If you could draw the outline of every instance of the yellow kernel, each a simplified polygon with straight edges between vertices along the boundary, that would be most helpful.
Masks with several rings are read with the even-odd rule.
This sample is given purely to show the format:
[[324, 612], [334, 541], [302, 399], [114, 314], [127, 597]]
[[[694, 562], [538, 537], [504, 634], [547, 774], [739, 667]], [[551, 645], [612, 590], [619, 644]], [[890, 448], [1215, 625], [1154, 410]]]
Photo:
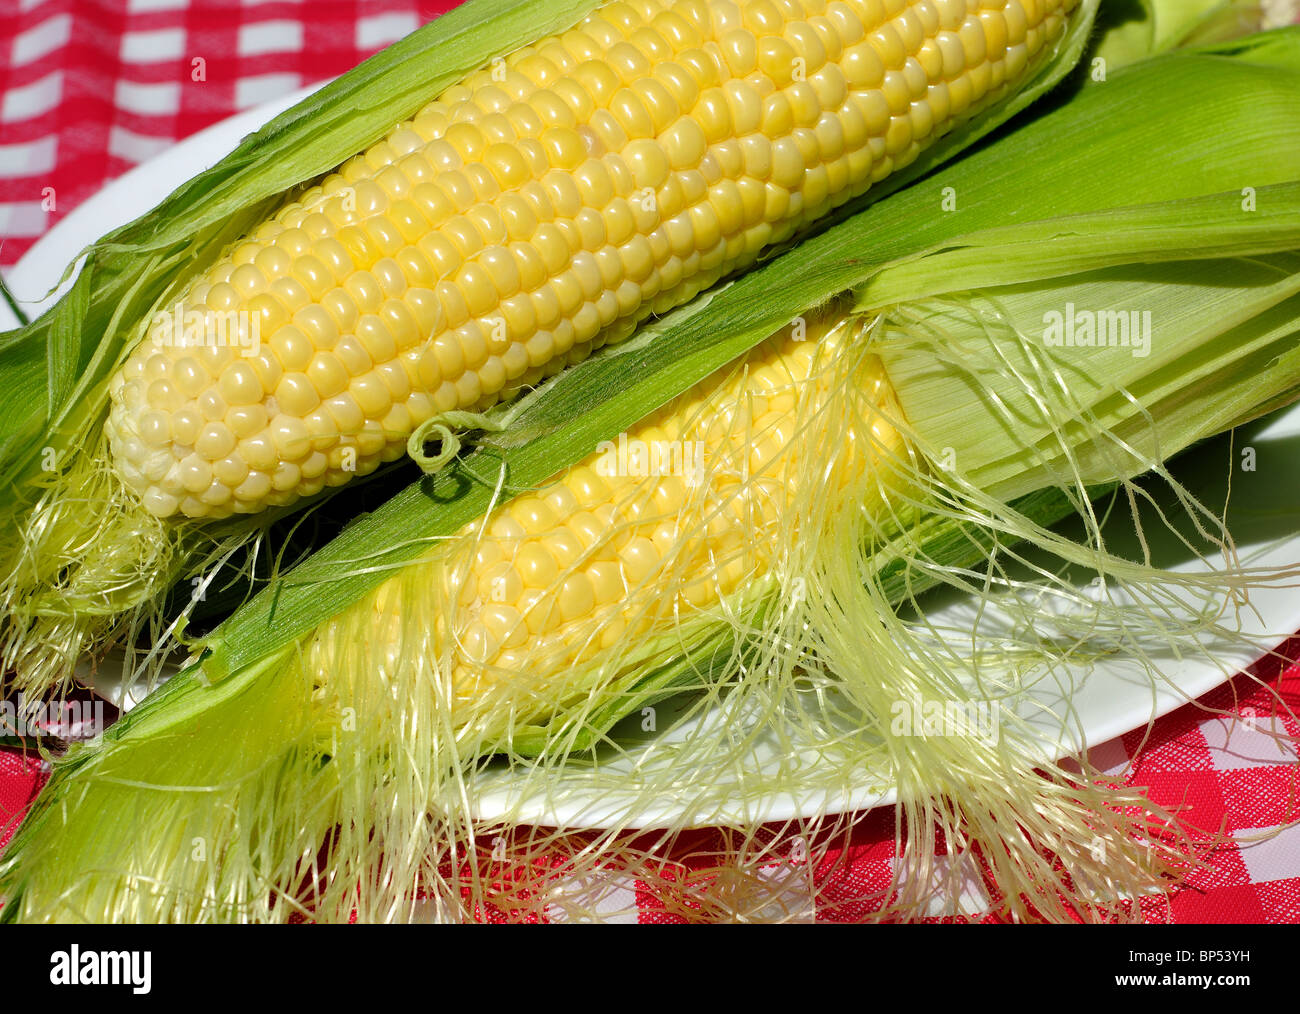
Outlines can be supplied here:
[[984, 63], [987, 55], [984, 29], [979, 21], [974, 17], [967, 19], [957, 33], [965, 55], [966, 66], [971, 67]]
[[236, 447], [236, 439], [227, 426], [219, 422], [211, 422], [204, 426], [194, 445], [196, 453], [211, 462], [228, 455]]
[[[702, 159], [708, 147], [703, 129], [692, 118], [682, 117], [665, 132], [661, 140], [665, 154], [672, 168], [677, 169], [693, 167]], [[598, 206], [609, 202], [595, 202]]]
[[772, 161], [771, 180], [778, 185], [787, 188], [795, 188], [803, 179], [806, 165], [804, 156], [794, 138], [786, 137], [778, 140], [772, 145]]
[[218, 387], [228, 405], [250, 405], [260, 401], [264, 394], [259, 378], [248, 364], [241, 362], [232, 365], [222, 372]]
[[230, 284], [245, 300], [267, 288], [267, 280], [260, 270], [250, 263], [245, 263], [236, 268], [230, 276]]
[[667, 179], [670, 167], [669, 162], [662, 145], [654, 140], [639, 140], [632, 142], [624, 152], [624, 156], [632, 172], [636, 187], [657, 189]]
[[565, 622], [570, 622], [588, 614], [594, 609], [596, 601], [592, 583], [584, 572], [567, 574], [562, 583], [557, 602], [562, 617]]
[[1001, 56], [1007, 47], [1008, 41], [1007, 22], [1000, 11], [981, 11], [978, 16], [985, 38], [985, 50], [989, 57], [995, 59]]
[[316, 408], [320, 400], [315, 388], [306, 374], [298, 372], [284, 374], [277, 386], [275, 394], [278, 405], [288, 414], [302, 418]]
[[898, 33], [891, 24], [885, 24], [876, 29], [869, 37], [869, 41], [873, 46], [886, 69], [901, 69], [908, 54]]
[[230, 409], [224, 419], [234, 436], [241, 439], [256, 436], [266, 427], [269, 421], [269, 416], [264, 406], [260, 403], [240, 406]]
[[948, 81], [955, 78], [965, 70], [967, 65], [965, 52], [961, 39], [956, 33], [944, 31], [939, 33], [935, 41], [942, 59], [941, 76]]
[[212, 472], [214, 479], [232, 490], [243, 482], [249, 473], [248, 465], [243, 459], [237, 456], [229, 456], [215, 462], [212, 466]]
[[180, 476], [182, 488], [188, 492], [196, 494], [203, 492], [208, 488], [211, 482], [211, 465], [197, 454], [189, 454], [180, 463]]
[[708, 143], [715, 144], [731, 136], [733, 127], [730, 110], [725, 91], [720, 88], [712, 88], [702, 93], [692, 115], [701, 128]]
[[542, 545], [534, 542], [524, 545], [514, 559], [515, 566], [524, 585], [529, 588], [545, 589], [551, 586], [559, 575], [554, 559]]
[[261, 504], [272, 490], [271, 478], [265, 471], [250, 471], [246, 478], [234, 491], [236, 498], [242, 501], [252, 504]]
[[334, 436], [341, 434], [354, 434], [362, 428], [366, 418], [356, 401], [346, 391], [330, 397], [324, 404], [324, 409], [334, 424]]
[[192, 446], [197, 438], [202, 426], [202, 418], [198, 412], [187, 410], [181, 410], [172, 416], [172, 438], [175, 444], [182, 447]]
[[371, 369], [374, 362], [355, 335], [349, 335], [340, 341], [333, 350], [350, 374], [355, 377], [362, 375]]
[[321, 399], [329, 398], [345, 390], [350, 380], [348, 372], [338, 357], [332, 351], [324, 351], [317, 354], [307, 368], [306, 374]]
[[[494, 288], [497, 298], [512, 296], [520, 290], [520, 274], [514, 258], [508, 250], [499, 246], [489, 248], [479, 255], [477, 262], [488, 282]], [[475, 300], [467, 295], [467, 301], [472, 313], [478, 314], [492, 308], [490, 304], [482, 311], [476, 310]], [[491, 303], [498, 302], [494, 298]]]
[[584, 205], [588, 208], [604, 208], [614, 196], [612, 180], [604, 163], [597, 159], [589, 159], [580, 166], [574, 177]]
[[775, 83], [778, 88], [783, 88], [791, 82], [796, 70], [796, 61], [799, 57], [794, 48], [783, 37], [765, 36], [758, 40], [758, 68]]
[[628, 83], [649, 74], [652, 66], [648, 57], [635, 46], [628, 42], [619, 42], [608, 51], [604, 57], [610, 67], [621, 79], [623, 83]]
[[496, 144], [487, 149], [483, 157], [483, 161], [502, 188], [514, 188], [523, 184], [530, 177], [529, 168], [516, 145]]
[[660, 565], [659, 553], [651, 541], [641, 536], [635, 536], [618, 552], [627, 584], [636, 585], [647, 579]]

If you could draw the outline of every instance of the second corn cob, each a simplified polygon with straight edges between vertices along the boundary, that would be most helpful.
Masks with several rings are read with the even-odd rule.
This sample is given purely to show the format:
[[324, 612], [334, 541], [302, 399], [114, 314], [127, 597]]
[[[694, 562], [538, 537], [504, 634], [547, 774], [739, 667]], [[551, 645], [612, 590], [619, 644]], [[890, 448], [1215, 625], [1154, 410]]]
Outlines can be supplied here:
[[[457, 699], [469, 705], [497, 693], [526, 695], [621, 644], [658, 636], [715, 609], [749, 585], [762, 584], [779, 564], [773, 553], [796, 531], [809, 494], [801, 482], [820, 446], [814, 424], [837, 398], [865, 414], [858, 424], [836, 431], [840, 451], [822, 477], [824, 497], [860, 486], [877, 459], [896, 460], [903, 448], [894, 396], [875, 356], [861, 357], [860, 322], [830, 312], [788, 327], [755, 350], [741, 366], [705, 381], [537, 491], [520, 495], [484, 525], [473, 525], [420, 564], [421, 576], [387, 582], [341, 618], [342, 628], [327, 622], [307, 648], [308, 666], [323, 684], [351, 668], [336, 656], [364, 630], [380, 671], [358, 674], [385, 680], [416, 655], [447, 671]], [[412, 644], [398, 632], [421, 627], [420, 617], [432, 618], [421, 644]], [[845, 372], [836, 358], [861, 358], [848, 391]]]
[[[166, 309], [114, 380], [108, 434], [118, 473], [154, 516], [222, 517], [291, 503], [400, 456], [412, 431], [433, 415], [457, 409], [482, 409], [630, 332], [645, 315], [674, 307], [916, 158], [921, 149], [1021, 81], [1060, 37], [1077, 0], [789, 0], [644, 2], [605, 5], [575, 29], [520, 51], [469, 78], [282, 210], [195, 282], [175, 312]], [[219, 344], [186, 333], [216, 315], [230, 331]]]

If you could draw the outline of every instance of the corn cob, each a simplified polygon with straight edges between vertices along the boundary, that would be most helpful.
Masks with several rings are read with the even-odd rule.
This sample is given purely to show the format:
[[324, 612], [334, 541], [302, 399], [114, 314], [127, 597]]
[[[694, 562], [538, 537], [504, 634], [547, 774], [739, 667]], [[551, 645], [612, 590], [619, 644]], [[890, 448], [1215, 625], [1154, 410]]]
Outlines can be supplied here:
[[[845, 398], [846, 372], [830, 365], [839, 357], [853, 356], [852, 340], [862, 325], [851, 318], [829, 314], [799, 321], [761, 344], [741, 367], [707, 379], [536, 492], [522, 494], [483, 524], [472, 524], [426, 559], [415, 586], [425, 589], [411, 602], [408, 578], [385, 582], [342, 622], [355, 625], [359, 615], [380, 667], [391, 674], [412, 651], [447, 664], [459, 700], [480, 703], [489, 686], [507, 684], [524, 694], [535, 681], [548, 682], [618, 645], [664, 632], [692, 616], [705, 614], [752, 582], [762, 582], [778, 565], [772, 554], [794, 531], [811, 458], [824, 450], [806, 431], [835, 397]], [[858, 353], [847, 404], [870, 417], [844, 430], [833, 462], [822, 477], [828, 498], [851, 486], [879, 459], [897, 460], [904, 442], [892, 423], [900, 412], [878, 359]], [[347, 668], [334, 656], [356, 636], [330, 622], [313, 637], [307, 664], [322, 684]], [[413, 611], [430, 618], [424, 643], [416, 646], [402, 640]]]
[[[118, 475], [154, 516], [222, 517], [295, 502], [401, 456], [412, 431], [434, 415], [458, 409], [483, 409], [629, 333], [644, 316], [676, 306], [916, 158], [920, 150], [1020, 82], [1059, 38], [1078, 0], [759, 0], [744, 2], [643, 2], [605, 5], [574, 30], [531, 46], [472, 76], [288, 205], [196, 281], [176, 310], [156, 317], [147, 337], [114, 378], [107, 431]], [[191, 322], [210, 332], [214, 314], [221, 334], [194, 338]]]

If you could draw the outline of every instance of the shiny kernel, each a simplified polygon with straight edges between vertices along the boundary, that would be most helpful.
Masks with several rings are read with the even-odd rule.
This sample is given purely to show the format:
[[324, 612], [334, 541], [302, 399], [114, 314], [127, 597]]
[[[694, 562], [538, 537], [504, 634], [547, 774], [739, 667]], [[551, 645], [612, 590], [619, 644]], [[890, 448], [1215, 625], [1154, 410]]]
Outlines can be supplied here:
[[973, 67], [985, 62], [987, 54], [984, 28], [976, 18], [969, 18], [957, 33], [964, 52], [967, 67]]
[[164, 447], [172, 441], [172, 427], [169, 415], [165, 412], [155, 411], [147, 413], [139, 419], [138, 428], [141, 439], [145, 445], [152, 447]]
[[758, 40], [758, 68], [779, 87], [783, 88], [793, 80], [798, 68], [804, 66], [804, 61], [784, 37], [766, 36]]
[[[539, 225], [533, 237], [533, 248], [542, 262], [547, 275], [553, 275], [568, 267], [571, 259], [570, 247], [559, 224], [546, 223]], [[515, 291], [522, 287], [522, 276], [520, 282]]]
[[[520, 289], [520, 274], [515, 260], [508, 250], [498, 245], [487, 249], [479, 255], [477, 262], [486, 276], [488, 281], [495, 290], [498, 298], [514, 296]], [[476, 313], [475, 304], [471, 298], [469, 302], [471, 313]], [[499, 301], [494, 298], [493, 303]]]
[[177, 447], [187, 447], [192, 446], [197, 438], [203, 424], [202, 416], [196, 411], [190, 410], [182, 410], [172, 415], [172, 439]]
[[967, 65], [965, 52], [960, 37], [954, 32], [945, 31], [939, 33], [935, 41], [942, 59], [941, 77], [946, 80], [952, 80], [965, 70]]
[[538, 250], [531, 243], [512, 243], [509, 248], [519, 270], [520, 289], [525, 292], [533, 291], [544, 283], [548, 276], [546, 264]]
[[883, 138], [888, 128], [890, 120], [890, 108], [883, 93], [878, 90], [874, 90], [859, 97], [855, 103], [864, 120], [868, 138]]
[[515, 557], [514, 564], [525, 587], [539, 589], [549, 588], [558, 578], [558, 570], [554, 558], [542, 545], [533, 542], [525, 544]]
[[218, 384], [220, 392], [227, 404], [233, 406], [250, 405], [261, 401], [264, 394], [260, 381], [253, 369], [247, 363], [237, 362], [223, 371]]
[[274, 279], [282, 277], [288, 274], [294, 259], [279, 246], [267, 246], [258, 251], [252, 262], [261, 272], [266, 279]]
[[881, 61], [886, 69], [901, 69], [908, 54], [898, 33], [892, 25], [886, 24], [880, 27], [870, 35], [868, 40], [874, 48]]
[[[794, 138], [784, 137], [774, 143], [772, 147], [772, 163], [771, 178], [774, 183], [785, 188], [795, 188], [802, 182], [805, 170], [807, 167], [804, 156]], [[702, 248], [707, 248], [706, 244], [701, 244]]]
[[521, 185], [531, 177], [528, 165], [516, 146], [500, 144], [489, 147], [483, 157], [483, 161], [503, 189], [512, 189]]
[[592, 582], [584, 572], [568, 574], [563, 580], [558, 597], [558, 604], [561, 616], [565, 622], [571, 622], [590, 613], [595, 606], [596, 601]]
[[300, 465], [301, 474], [304, 480], [313, 480], [323, 475], [328, 467], [328, 459], [322, 451], [314, 449]]
[[276, 389], [275, 396], [278, 404], [284, 412], [298, 418], [304, 417], [318, 406], [320, 398], [311, 381], [305, 373], [293, 372], [284, 374]]
[[660, 566], [660, 559], [658, 551], [651, 541], [641, 536], [635, 536], [618, 552], [626, 582], [630, 585], [637, 585], [649, 578]]
[[787, 96], [782, 91], [769, 96], [764, 100], [761, 130], [764, 135], [773, 140], [787, 136], [795, 125], [793, 108]]
[[238, 266], [231, 274], [229, 283], [243, 299], [247, 299], [266, 289], [268, 284], [265, 277], [259, 269], [250, 263]]
[[644, 78], [633, 83], [631, 89], [643, 105], [650, 119], [649, 137], [656, 137], [682, 114], [682, 106], [667, 87], [660, 81], [654, 78]]
[[[936, 9], [940, 27], [947, 30], [956, 30], [963, 23], [969, 12], [968, 7], [977, 5], [977, 3], [968, 3], [968, 0], [932, 0]], [[1016, 0], [1012, 0], [1008, 7], [1014, 7], [1019, 10]]]
[[338, 434], [353, 434], [359, 431], [365, 423], [366, 417], [357, 403], [348, 393], [344, 392], [331, 397], [325, 402], [323, 408], [333, 422]]
[[215, 462], [212, 466], [212, 472], [214, 479], [232, 490], [240, 485], [247, 477], [249, 473], [249, 468], [247, 464], [241, 457], [231, 455]]
[[358, 407], [366, 417], [374, 419], [382, 418], [392, 406], [392, 401], [386, 386], [375, 377], [368, 375], [353, 379], [348, 390]]
[[406, 367], [401, 361], [393, 360], [374, 367], [373, 374], [389, 391], [391, 399], [395, 402], [407, 400], [411, 395], [411, 380]]
[[[666, 156], [672, 168], [677, 169], [689, 168], [698, 164], [707, 149], [707, 142], [703, 130], [691, 117], [681, 117], [673, 126], [668, 129], [660, 139]], [[605, 201], [591, 202], [598, 206], [609, 203], [607, 198]]]
[[891, 70], [886, 72], [883, 85], [880, 90], [884, 97], [892, 115], [897, 116], [908, 111], [912, 98], [911, 90], [903, 73]]
[[659, 142], [651, 140], [638, 140], [629, 145], [623, 155], [632, 172], [636, 187], [657, 189], [667, 179], [670, 167], [664, 148]]
[[[401, 249], [407, 240], [405, 236], [394, 223], [385, 218], [372, 218], [364, 221], [360, 227], [367, 237], [372, 248], [384, 257], [390, 257]], [[415, 232], [413, 236], [418, 236], [420, 232]]]
[[633, 89], [624, 88], [619, 90], [612, 98], [609, 110], [630, 140], [645, 139], [653, 137], [656, 132], [655, 123], [644, 103]]
[[636, 225], [632, 212], [627, 202], [621, 198], [615, 198], [607, 207], [604, 213], [604, 217], [608, 242], [617, 246], [627, 241], [635, 231]]
[[169, 410], [174, 410], [180, 407], [182, 400], [182, 395], [172, 384], [165, 380], [155, 380], [150, 382], [146, 391], [146, 403], [152, 407]]
[[280, 462], [275, 468], [271, 476], [271, 483], [274, 490], [281, 492], [286, 492], [297, 489], [302, 478], [300, 469], [297, 464], [289, 462]]
[[235, 288], [227, 282], [219, 281], [211, 286], [205, 298], [206, 305], [209, 309], [220, 312], [228, 312], [239, 308], [243, 298]]
[[180, 461], [180, 476], [182, 488], [189, 493], [198, 494], [206, 490], [212, 481], [210, 464], [197, 454], [190, 454]]
[[[270, 297], [274, 298], [290, 315], [312, 301], [311, 295], [305, 286], [292, 277], [278, 277], [272, 282], [267, 294], [255, 297], [255, 300]], [[262, 332], [263, 337], [269, 337], [270, 331], [264, 328]], [[280, 326], [277, 322], [276, 327]]]
[[356, 377], [364, 374], [373, 367], [373, 360], [354, 333], [346, 337], [337, 344], [333, 350], [348, 371], [350, 375]]
[[732, 136], [733, 124], [726, 93], [720, 88], [712, 88], [702, 93], [692, 115], [701, 128], [708, 143], [715, 144]]
[[649, 74], [652, 68], [650, 60], [640, 49], [628, 42], [619, 42], [608, 51], [604, 56], [610, 67], [625, 84]]
[[[542, 184], [556, 217], [562, 221], [573, 218], [583, 206], [583, 199], [571, 173], [552, 171], [543, 177]], [[502, 214], [506, 217], [507, 227], [511, 232], [511, 239], [525, 239], [531, 231], [527, 219], [520, 215], [516, 224], [507, 214], [507, 206], [504, 200], [501, 205]], [[536, 218], [530, 209], [525, 205], [524, 210], [528, 211], [535, 228]]]
[[306, 374], [321, 399], [329, 398], [345, 390], [350, 380], [349, 374], [337, 355], [330, 351], [317, 353], [307, 368]]
[[272, 491], [271, 476], [264, 471], [251, 471], [240, 485], [234, 489], [234, 495], [240, 501], [251, 504], [261, 504]]
[[1000, 57], [1007, 47], [1008, 41], [1007, 25], [1001, 11], [981, 11], [978, 16], [984, 33], [986, 53], [992, 58]]
[[227, 455], [234, 450], [236, 443], [235, 437], [227, 426], [219, 422], [211, 422], [204, 426], [194, 445], [196, 454], [210, 461], [214, 461]]
[[230, 409], [225, 417], [225, 422], [235, 436], [240, 439], [252, 437], [262, 432], [269, 423], [269, 416], [265, 407], [260, 404], [245, 405]]
[[537, 320], [537, 326], [541, 329], [552, 329], [561, 320], [561, 315], [558, 297], [549, 285], [544, 285], [531, 293], [531, 299]]
[[214, 387], [206, 390], [196, 399], [196, 404], [203, 418], [210, 421], [218, 421], [223, 419], [228, 408], [218, 389]]
[[883, 80], [885, 70], [885, 66], [877, 49], [869, 42], [863, 42], [850, 48], [844, 55], [841, 66], [850, 87], [855, 90], [878, 88]]
[[579, 133], [567, 127], [554, 127], [547, 130], [540, 138], [543, 152], [550, 166], [557, 169], [572, 170], [582, 163], [587, 156], [586, 148]]
[[595, 143], [601, 152], [610, 153], [621, 151], [630, 139], [619, 121], [607, 109], [598, 109], [592, 116], [587, 127], [595, 137]]

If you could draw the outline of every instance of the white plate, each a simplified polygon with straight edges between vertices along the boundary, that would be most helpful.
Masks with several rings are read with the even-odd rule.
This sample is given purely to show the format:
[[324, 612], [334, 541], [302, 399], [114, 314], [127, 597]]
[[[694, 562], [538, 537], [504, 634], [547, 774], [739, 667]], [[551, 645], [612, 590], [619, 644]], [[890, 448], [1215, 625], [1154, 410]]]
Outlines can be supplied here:
[[[807, 794], [769, 798], [738, 813], [729, 787], [735, 776], [722, 771], [702, 772], [684, 782], [680, 795], [648, 805], [638, 791], [638, 767], [654, 763], [653, 753], [634, 750], [594, 771], [582, 766], [549, 775], [546, 793], [532, 793], [529, 782], [506, 770], [490, 768], [481, 773], [474, 792], [482, 817], [508, 813], [515, 819], [568, 827], [655, 826], [669, 823], [705, 826], [739, 820], [779, 820], [807, 813], [863, 809], [895, 800], [887, 779], [881, 772], [866, 772], [854, 786], [811, 786]], [[1024, 709], [1049, 716], [1043, 727], [1060, 754], [1073, 751], [1081, 741], [1094, 746], [1137, 728], [1214, 688], [1300, 627], [1300, 590], [1276, 587], [1251, 593], [1256, 613], [1243, 615], [1242, 632], [1253, 640], [1216, 646], [1204, 657], [1170, 661], [1162, 667], [1169, 682], [1155, 689], [1137, 667], [1115, 660], [1101, 662], [1087, 674], [1070, 674], [1071, 687], [1043, 680], [1024, 697]], [[149, 209], [166, 193], [233, 150], [241, 138], [317, 88], [319, 84], [228, 119], [189, 138], [119, 178], [58, 222], [6, 276], [12, 291], [33, 315], [51, 304], [58, 294], [46, 295], [57, 283], [67, 263], [98, 237]], [[1291, 468], [1274, 464], [1267, 482], [1253, 482], [1247, 511], [1240, 507], [1241, 489], [1234, 501], [1233, 530], [1243, 561], [1258, 566], [1285, 566], [1300, 561], [1300, 479]], [[1300, 405], [1259, 426], [1250, 438], [1260, 461], [1293, 462], [1300, 439]], [[1227, 458], [1201, 456], [1182, 466], [1183, 479], [1212, 501], [1227, 469]], [[957, 601], [930, 615], [959, 629], [971, 627], [969, 608]], [[772, 738], [757, 747], [754, 764], [771, 763], [778, 746]], [[817, 750], [810, 744], [803, 759], [809, 771], [817, 770]], [[678, 725], [662, 735], [665, 742], [687, 734], [690, 726]], [[0, 304], [0, 331], [17, 323]], [[1181, 570], [1203, 569], [1197, 561], [1177, 564]], [[667, 724], [669, 705], [662, 705], [659, 720]], [[636, 802], [636, 817], [629, 820], [628, 809]]]
[[[714, 768], [706, 761], [690, 772], [674, 768], [680, 790], [673, 798], [645, 803], [646, 774], [671, 762], [654, 751], [654, 743], [682, 741], [696, 730], [695, 719], [689, 719], [640, 747], [593, 770], [552, 771], [539, 783], [504, 767], [489, 769], [479, 779], [478, 813], [488, 817], [522, 814], [538, 824], [573, 827], [712, 826], [861, 810], [897, 801], [886, 771], [866, 771], [850, 786], [821, 779], [821, 748], [815, 743], [798, 744], [797, 771], [807, 790], [797, 795], [771, 795], [738, 811], [731, 788], [736, 778], [728, 759]], [[1202, 640], [1202, 653], [1177, 659], [1160, 654], [1158, 683], [1132, 659], [1110, 657], [1041, 678], [1015, 697], [1014, 711], [1030, 721], [1039, 734], [1043, 756], [1058, 759], [1138, 729], [1218, 687], [1300, 629], [1300, 585], [1252, 588], [1249, 610], [1219, 618], [1234, 636]], [[1241, 567], [1294, 569], [1300, 561], [1300, 474], [1290, 467], [1300, 453], [1300, 408], [1300, 403], [1238, 431], [1234, 447], [1221, 437], [1175, 461], [1170, 471], [1205, 505], [1218, 510], [1227, 501], [1229, 471], [1233, 468], [1230, 526]], [[927, 618], [938, 629], [952, 630], [951, 644], [992, 643], [1005, 631], [1003, 617], [978, 614], [971, 602], [941, 589], [939, 604], [927, 603]], [[1155, 564], [1180, 573], [1212, 573], [1214, 568], [1190, 553], [1168, 529], [1151, 524], [1143, 528]], [[1120, 510], [1103, 527], [1109, 549], [1133, 558], [1137, 542], [1126, 510]], [[760, 738], [753, 755], [755, 766], [771, 765], [780, 757], [790, 770], [791, 752], [769, 734]], [[1250, 481], [1239, 468], [1244, 445], [1254, 447], [1257, 461], [1272, 463], [1266, 475]], [[626, 815], [635, 803], [635, 821]], [[1179, 526], [1190, 537], [1190, 524]]]

